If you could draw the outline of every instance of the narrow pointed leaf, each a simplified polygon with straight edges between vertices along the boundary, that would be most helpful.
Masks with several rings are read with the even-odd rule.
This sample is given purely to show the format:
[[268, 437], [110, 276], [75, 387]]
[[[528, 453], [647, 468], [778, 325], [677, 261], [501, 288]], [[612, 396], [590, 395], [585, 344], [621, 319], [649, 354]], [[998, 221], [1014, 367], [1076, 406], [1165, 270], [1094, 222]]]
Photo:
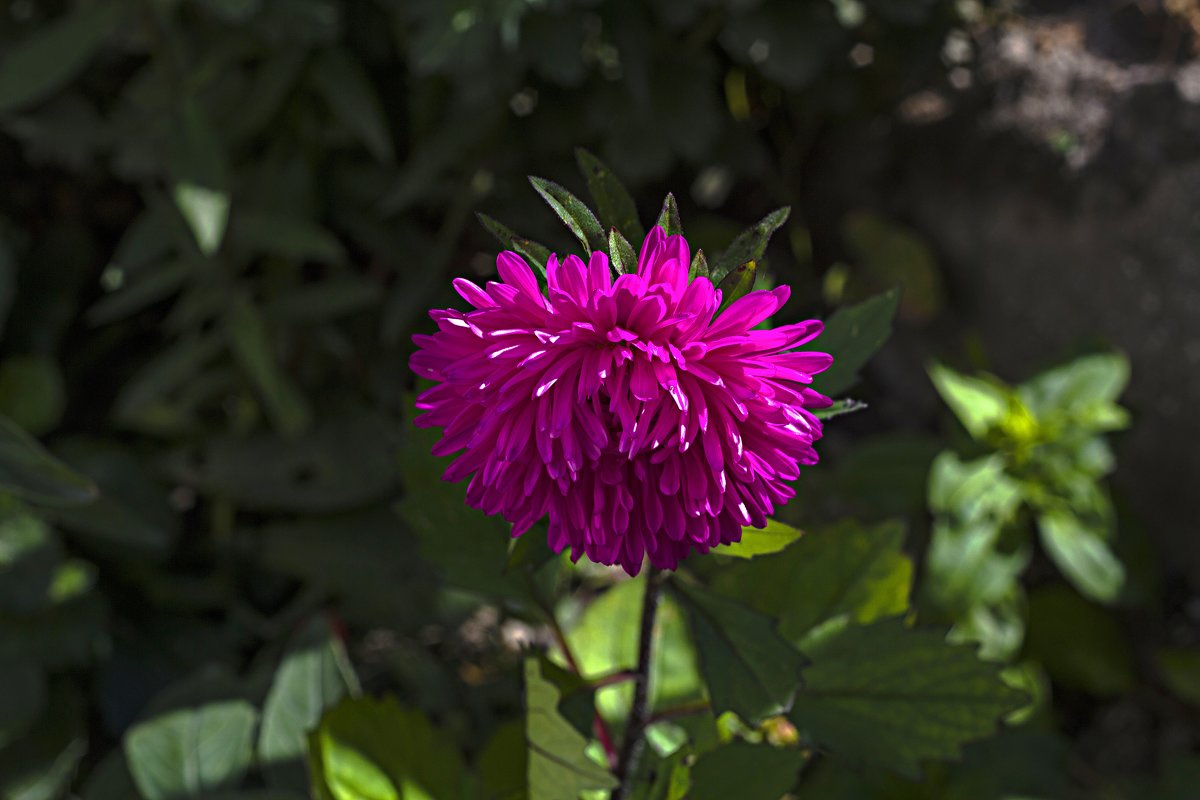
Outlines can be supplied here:
[[618, 783], [606, 769], [590, 759], [584, 752], [588, 741], [558, 712], [559, 690], [542, 675], [540, 662], [534, 657], [525, 660], [526, 716], [526, 741], [528, 745], [527, 780], [530, 796], [535, 799], [574, 798], [584, 791], [613, 789]]
[[636, 204], [626, 188], [607, 165], [590, 152], [582, 148], [576, 148], [575, 154], [580, 169], [587, 181], [589, 191], [595, 203], [599, 219], [603, 225], [616, 228], [635, 240], [639, 241], [644, 238], [645, 232], [638, 218]]
[[587, 252], [604, 249], [605, 237], [600, 223], [590, 209], [579, 199], [559, 184], [541, 178], [529, 176], [531, 184], [580, 242]]
[[840, 394], [858, 381], [858, 371], [889, 338], [899, 301], [899, 290], [893, 289], [853, 306], [841, 309], [831, 318], [818, 342], [820, 349], [835, 356], [833, 365], [816, 379], [815, 388], [827, 395]]
[[61, 504], [80, 504], [93, 502], [99, 493], [93, 483], [50, 454], [39, 442], [6, 417], [0, 416], [0, 492], [9, 492], [32, 503]]
[[395, 160], [391, 136], [381, 104], [363, 66], [349, 53], [340, 49], [330, 49], [323, 52], [313, 65], [312, 79], [314, 84], [336, 116], [363, 141], [368, 150], [378, 161], [389, 163]]
[[739, 234], [729, 246], [712, 262], [712, 276], [723, 281], [725, 276], [733, 270], [748, 262], [762, 259], [771, 235], [786, 222], [790, 214], [790, 207], [783, 207], [772, 212], [757, 223]]
[[546, 278], [546, 265], [551, 254], [550, 249], [537, 242], [519, 236], [509, 228], [493, 218], [482, 213], [477, 213], [477, 217], [482, 225], [504, 246], [522, 255], [538, 275], [544, 285]]
[[617, 275], [626, 274], [634, 274], [637, 270], [637, 255], [632, 246], [616, 227], [610, 229], [608, 241], [610, 263], [612, 268]]
[[788, 715], [800, 732], [852, 762], [879, 765], [915, 778], [924, 759], [958, 757], [963, 744], [993, 734], [1001, 717], [1028, 702], [1024, 694], [1007, 686], [1000, 676], [1000, 665], [979, 660], [972, 648], [949, 644], [940, 629], [908, 629], [898, 617], [863, 626], [850, 626], [812, 645], [808, 652], [813, 662], [805, 671], [806, 684]]
[[184, 101], [172, 132], [170, 147], [171, 155], [172, 195], [202, 254], [211, 256], [220, 248], [227, 228], [230, 206], [228, 158], [220, 138], [204, 109], [195, 101]]
[[656, 224], [663, 229], [668, 236], [675, 235], [682, 235], [682, 228], [678, 206], [674, 197], [673, 193], [668, 193], [665, 199], [658, 219]]
[[865, 402], [851, 398], [843, 398], [836, 401], [830, 406], [826, 408], [813, 410], [814, 416], [822, 420], [827, 420], [866, 409], [869, 405]]
[[723, 293], [719, 311], [723, 310], [735, 301], [748, 294], [753, 288], [757, 272], [757, 264], [753, 261], [748, 261], [727, 274], [716, 287]]
[[713, 594], [702, 588], [679, 584], [674, 586], [688, 612], [701, 670], [707, 684], [714, 714], [732, 711], [751, 724], [767, 717], [785, 712], [790, 706], [800, 683], [804, 657], [777, 633], [774, 619], [726, 598]]
[[311, 411], [304, 397], [288, 375], [276, 361], [265, 322], [260, 312], [246, 296], [238, 294], [231, 305], [228, 321], [230, 341], [233, 353], [257, 389], [276, 428], [285, 435], [293, 435], [303, 432], [311, 423]]
[[1038, 520], [1042, 543], [1047, 553], [1076, 588], [1091, 599], [1107, 603], [1116, 599], [1125, 581], [1125, 567], [1113, 553], [1105, 539], [1102, 531], [1089, 529], [1083, 520], [1069, 511], [1055, 509], [1042, 513]]
[[693, 259], [689, 269], [689, 282], [698, 277], [711, 278], [711, 274], [707, 259], [702, 249], [698, 249]]

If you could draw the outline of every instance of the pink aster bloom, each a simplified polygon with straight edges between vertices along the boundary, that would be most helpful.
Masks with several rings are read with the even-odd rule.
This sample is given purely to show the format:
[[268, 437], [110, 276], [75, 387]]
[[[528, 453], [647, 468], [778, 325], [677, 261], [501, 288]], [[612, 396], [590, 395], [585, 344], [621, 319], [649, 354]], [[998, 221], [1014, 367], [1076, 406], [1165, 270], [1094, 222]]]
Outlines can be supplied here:
[[549, 545], [556, 553], [569, 546], [574, 560], [585, 554], [596, 563], [621, 565], [631, 576], [639, 572], [645, 555], [655, 567], [671, 569], [690, 553], [741, 540], [743, 526], [763, 527], [775, 508], [795, 495], [789, 483], [818, 458], [812, 443], [822, 435], [822, 424], [808, 409], [829, 406], [830, 400], [810, 387], [813, 377], [833, 363], [830, 354], [796, 350], [822, 332], [822, 322], [811, 320], [772, 329], [753, 329], [781, 308], [790, 294], [786, 287], [748, 293], [717, 315], [722, 293], [704, 276], [689, 282], [690, 248], [682, 236], [668, 236], [656, 225], [643, 243], [636, 272], [612, 279], [607, 255], [595, 251], [586, 265], [577, 256], [548, 260], [548, 298], [527, 263], [517, 253], [503, 252], [496, 259], [501, 282], [488, 282], [485, 290], [462, 278], [453, 285], [474, 311], [433, 310], [438, 332], [416, 337], [411, 369], [438, 384], [418, 397], [418, 426], [445, 428], [434, 455], [462, 452], [443, 475], [454, 483], [470, 476], [467, 504], [512, 522], [515, 537], [549, 514]]

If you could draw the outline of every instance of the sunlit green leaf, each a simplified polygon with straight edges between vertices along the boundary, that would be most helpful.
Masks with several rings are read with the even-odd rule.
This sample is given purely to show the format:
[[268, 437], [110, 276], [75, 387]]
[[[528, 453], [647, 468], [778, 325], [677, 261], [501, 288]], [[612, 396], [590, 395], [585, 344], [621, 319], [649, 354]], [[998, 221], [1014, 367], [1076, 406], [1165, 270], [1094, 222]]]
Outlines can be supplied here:
[[1087, 596], [1101, 602], [1111, 602], [1117, 597], [1125, 581], [1125, 568], [1113, 553], [1102, 532], [1089, 528], [1083, 519], [1068, 511], [1060, 509], [1051, 509], [1041, 513], [1037, 519], [1042, 543], [1047, 553], [1074, 585]]
[[1008, 391], [993, 382], [960, 374], [942, 365], [934, 364], [928, 370], [935, 387], [963, 425], [974, 438], [981, 439], [995, 426], [1001, 423], [1009, 407]]
[[612, 228], [609, 233], [608, 242], [608, 249], [611, 268], [618, 276], [624, 274], [636, 274], [638, 260], [637, 255], [632, 246], [617, 228]]
[[580, 242], [586, 253], [598, 250], [605, 250], [606, 238], [600, 223], [590, 209], [580, 200], [559, 184], [540, 178], [531, 176], [529, 180], [535, 189]]
[[615, 228], [626, 236], [639, 242], [646, 235], [638, 218], [636, 206], [632, 197], [624, 186], [607, 165], [591, 153], [582, 148], [576, 148], [575, 153], [578, 165], [587, 180], [589, 191], [595, 203], [600, 223], [608, 228]]
[[756, 261], [748, 261], [728, 272], [716, 288], [722, 292], [722, 298], [719, 310], [723, 310], [735, 301], [746, 295], [753, 289], [757, 271]]
[[693, 258], [689, 270], [689, 282], [699, 277], [711, 278], [711, 271], [705, 255], [702, 249], [698, 249]]
[[683, 232], [678, 207], [673, 193], [668, 193], [665, 199], [659, 216], [656, 224], [663, 229], [667, 236], [678, 235], [682, 235]]
[[526, 722], [526, 740], [528, 744], [527, 780], [530, 800], [568, 800], [578, 797], [581, 792], [614, 788], [618, 783], [608, 771], [585, 755], [586, 740], [558, 712], [559, 691], [542, 676], [540, 664], [537, 659], [530, 658], [525, 660]]
[[711, 275], [723, 285], [733, 273], [748, 264], [762, 259], [771, 236], [785, 224], [790, 214], [790, 207], [783, 207], [772, 212], [757, 223], [739, 234], [729, 246], [713, 260], [711, 267]]
[[760, 530], [747, 527], [743, 529], [741, 541], [735, 543], [716, 547], [711, 550], [712, 554], [745, 558], [751, 558], [780, 551], [805, 534], [803, 531], [773, 519], [769, 519], [765, 528]]

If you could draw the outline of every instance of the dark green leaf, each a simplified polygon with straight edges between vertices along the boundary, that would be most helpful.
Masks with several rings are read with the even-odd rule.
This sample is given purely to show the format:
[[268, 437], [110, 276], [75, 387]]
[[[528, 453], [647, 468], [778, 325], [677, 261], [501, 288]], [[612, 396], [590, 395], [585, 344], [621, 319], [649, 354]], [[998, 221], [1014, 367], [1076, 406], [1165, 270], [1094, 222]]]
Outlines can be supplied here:
[[132, 276], [128, 283], [100, 298], [87, 312], [88, 321], [94, 325], [103, 325], [125, 318], [175, 294], [194, 273], [193, 263], [181, 260], [161, 263], [147, 269], [140, 270]]
[[854, 258], [854, 263], [861, 266], [870, 276], [870, 284], [877, 286], [900, 286], [903, 294], [902, 313], [906, 319], [928, 321], [936, 317], [943, 307], [945, 291], [937, 263], [928, 245], [913, 230], [870, 212], [856, 212], [847, 216], [843, 223], [844, 238]]
[[1175, 696], [1196, 707], [1200, 707], [1200, 649], [1164, 648], [1155, 653], [1155, 663], [1164, 683]]
[[755, 261], [749, 261], [728, 272], [716, 287], [722, 292], [722, 299], [718, 313], [726, 308], [733, 302], [747, 295], [753, 288], [757, 272], [757, 265]]
[[291, 645], [276, 673], [264, 703], [257, 747], [258, 761], [271, 785], [304, 793], [308, 789], [307, 774], [303, 767], [308, 733], [316, 727], [325, 711], [335, 706], [346, 695], [359, 693], [358, 682], [341, 641], [334, 635], [327, 621], [321, 617], [312, 621]]
[[53, 357], [29, 355], [13, 355], [0, 361], [0, 416], [6, 416], [23, 429], [35, 435], [41, 435], [54, 429], [59, 424], [66, 402], [62, 371], [57, 361]]
[[129, 9], [129, 4], [120, 0], [79, 6], [77, 10], [60, 17], [11, 49], [0, 63], [0, 113], [10, 113], [43, 99], [69, 84], [86, 66]]
[[304, 396], [278, 364], [274, 356], [266, 325], [260, 313], [247, 296], [239, 294], [231, 302], [228, 321], [230, 341], [234, 354], [259, 392], [276, 429], [285, 436], [294, 436], [303, 432], [311, 424], [311, 411]]
[[135, 725], [125, 734], [124, 747], [131, 774], [142, 796], [149, 800], [177, 800], [188, 797], [197, 797], [209, 791], [236, 786], [253, 762], [253, 737], [258, 714], [254, 707], [242, 700], [229, 700], [170, 711]]
[[381, 105], [365, 69], [351, 54], [341, 49], [334, 48], [323, 51], [313, 66], [313, 83], [329, 106], [342, 121], [361, 138], [373, 156], [381, 162], [390, 163], [394, 158], [391, 136]]
[[586, 739], [558, 713], [559, 690], [542, 676], [540, 661], [531, 657], [525, 660], [526, 720], [526, 741], [528, 745], [527, 782], [530, 800], [577, 800], [581, 792], [614, 788], [618, 783], [608, 771], [585, 755]]
[[196, 101], [187, 101], [181, 104], [171, 137], [171, 168], [174, 200], [193, 235], [201, 253], [207, 256], [215, 253], [223, 242], [229, 218], [230, 200], [229, 188], [230, 170], [224, 146], [205, 110]]
[[85, 726], [85, 709], [83, 699], [72, 684], [61, 682], [52, 686], [46, 704], [53, 712], [45, 714], [18, 740], [0, 751], [0, 796], [8, 800], [56, 800], [65, 796], [76, 771], [88, 748]]
[[719, 546], [710, 550], [714, 554], [747, 559], [780, 551], [804, 535], [803, 531], [773, 519], [768, 519], [765, 529], [759, 530], [747, 527], [743, 529], [741, 541], [732, 544]]
[[1130, 644], [1116, 619], [1102, 608], [1088, 602], [1065, 585], [1053, 584], [1031, 590], [1028, 605], [1029, 624], [1024, 653], [1040, 662], [1055, 683], [1102, 697], [1124, 694], [1134, 689], [1136, 677]]
[[682, 235], [682, 228], [678, 206], [674, 197], [673, 193], [668, 193], [665, 199], [658, 219], [656, 224], [663, 229], [667, 236], [678, 235]]
[[549, 249], [537, 242], [517, 236], [513, 231], [489, 216], [478, 212], [477, 216], [483, 226], [504, 246], [516, 252], [524, 257], [544, 284], [546, 279], [546, 265], [551, 254]]
[[588, 253], [596, 250], [605, 251], [605, 237], [599, 221], [585, 204], [563, 187], [555, 183], [541, 178], [530, 176], [529, 180], [535, 189], [576, 237]]
[[834, 356], [834, 364], [817, 378], [815, 385], [818, 390], [830, 396], [842, 393], [858, 380], [858, 371], [884, 343], [890, 335], [892, 323], [899, 303], [899, 292], [894, 289], [849, 308], [840, 309], [829, 321], [822, 336], [816, 341], [816, 346]]
[[1113, 553], [1104, 537], [1105, 531], [1089, 528], [1084, 519], [1064, 509], [1052, 509], [1040, 513], [1038, 520], [1041, 541], [1047, 553], [1074, 585], [1087, 596], [1101, 602], [1111, 602], [1116, 599], [1125, 581], [1125, 568]]
[[687, 800], [776, 800], [788, 794], [797, 782], [800, 770], [807, 758], [802, 750], [777, 748], [767, 745], [756, 745], [745, 742], [734, 742], [700, 756], [691, 768], [690, 775], [692, 790]]
[[616, 227], [610, 229], [608, 240], [608, 250], [612, 269], [618, 276], [624, 274], [636, 274], [638, 261], [637, 255], [632, 246]]
[[547, 532], [543, 525], [535, 525], [533, 529], [518, 537], [510, 540], [505, 570], [527, 569], [534, 572], [544, 564], [557, 556], [549, 547], [547, 539]]
[[705, 256], [702, 249], [698, 249], [689, 268], [689, 282], [699, 277], [711, 278], [711, 272]]
[[783, 207], [772, 212], [757, 223], [739, 234], [730, 245], [717, 257], [713, 260], [711, 271], [712, 276], [723, 284], [734, 271], [743, 267], [749, 262], [754, 262], [762, 259], [770, 238], [774, 232], [784, 225], [790, 214], [790, 207]]
[[714, 714], [732, 711], [750, 724], [787, 711], [801, 681], [800, 673], [804, 663], [804, 657], [776, 632], [776, 621], [751, 609], [702, 589], [677, 582], [672, 585], [683, 601], [688, 612], [700, 666], [707, 685]]
[[57, 504], [80, 504], [92, 502], [97, 497], [97, 490], [91, 482], [68, 467], [49, 453], [34, 439], [5, 417], [0, 416], [0, 489], [34, 503]]
[[309, 737], [309, 765], [319, 796], [342, 800], [429, 798], [439, 800], [465, 800], [469, 795], [469, 786], [461, 755], [452, 739], [445, 733], [434, 728], [421, 712], [402, 708], [392, 697], [381, 700], [364, 697], [344, 700], [324, 715], [319, 726]]
[[0, 659], [0, 683], [5, 689], [0, 695], [0, 749], [24, 735], [42, 712], [46, 704], [47, 690], [45, 674], [41, 666], [22, 657]]
[[610, 169], [597, 157], [583, 148], [576, 148], [575, 153], [578, 165], [587, 180], [589, 191], [595, 203], [600, 222], [606, 227], [615, 228], [638, 242], [644, 238], [645, 232], [638, 218], [636, 206], [630, 193]]
[[331, 233], [314, 222], [277, 214], [243, 211], [232, 222], [231, 235], [239, 245], [252, 251], [266, 253], [297, 261], [312, 261], [337, 265], [345, 261], [346, 254], [339, 240]]
[[940, 630], [907, 629], [899, 618], [892, 618], [864, 626], [849, 626], [811, 645], [808, 652], [813, 662], [805, 671], [806, 685], [796, 698], [790, 717], [800, 731], [834, 752], [855, 762], [884, 766], [915, 778], [924, 759], [956, 757], [964, 743], [993, 733], [1001, 716], [1020, 707], [1026, 699], [1001, 681], [998, 665], [980, 661], [971, 648], [949, 644]]

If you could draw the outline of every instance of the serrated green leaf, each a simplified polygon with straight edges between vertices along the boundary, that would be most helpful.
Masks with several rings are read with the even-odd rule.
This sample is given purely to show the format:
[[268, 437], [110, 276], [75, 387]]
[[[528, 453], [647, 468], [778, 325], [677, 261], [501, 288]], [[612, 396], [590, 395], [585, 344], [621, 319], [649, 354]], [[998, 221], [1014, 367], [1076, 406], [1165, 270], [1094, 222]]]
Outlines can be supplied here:
[[332, 48], [323, 51], [313, 64], [312, 75], [314, 85], [338, 118], [361, 139], [369, 151], [379, 162], [390, 163], [395, 159], [390, 133], [382, 107], [365, 69], [351, 53], [339, 48]]
[[863, 626], [849, 626], [809, 646], [812, 663], [805, 671], [806, 686], [798, 695], [789, 717], [801, 732], [837, 754], [854, 762], [880, 765], [915, 778], [924, 759], [957, 757], [964, 743], [992, 734], [1001, 716], [1023, 705], [1025, 696], [1007, 686], [1000, 677], [999, 666], [979, 660], [971, 648], [949, 644], [940, 630], [908, 629], [898, 617]]
[[44, 99], [68, 85], [85, 67], [129, 10], [129, 4], [120, 0], [80, 6], [72, 12], [62, 15], [10, 49], [0, 64], [0, 114], [8, 114]]
[[310, 734], [308, 754], [311, 777], [320, 794], [335, 800], [412, 800], [465, 800], [470, 794], [470, 787], [462, 757], [454, 741], [444, 732], [435, 729], [421, 712], [402, 708], [392, 697], [381, 700], [363, 697], [344, 700], [324, 715], [318, 728]]
[[899, 292], [893, 289], [849, 308], [840, 309], [829, 321], [822, 335], [817, 341], [820, 349], [834, 355], [833, 365], [816, 379], [815, 388], [830, 396], [840, 394], [857, 382], [859, 370], [886, 341], [891, 332], [892, 324], [899, 302]]
[[51, 455], [41, 444], [6, 417], [0, 416], [0, 488], [32, 503], [57, 504], [85, 504], [93, 501], [99, 495], [94, 484]]
[[665, 234], [669, 236], [676, 235], [682, 235], [683, 232], [678, 207], [675, 199], [673, 193], [668, 193], [664, 200], [662, 208], [656, 224], [664, 230]]
[[177, 800], [188, 797], [197, 797], [209, 791], [236, 786], [253, 762], [253, 736], [258, 714], [253, 706], [242, 700], [229, 700], [170, 711], [135, 725], [125, 735], [124, 748], [131, 774], [142, 796], [147, 800]]
[[482, 213], [477, 212], [476, 216], [484, 227], [504, 246], [516, 252], [524, 257], [538, 276], [544, 286], [546, 279], [546, 265], [552, 252], [547, 247], [531, 240], [518, 236], [510, 229], [496, 220]]
[[800, 750], [777, 748], [767, 745], [757, 745], [746, 742], [734, 742], [701, 755], [690, 769], [691, 792], [688, 796], [689, 800], [727, 800], [732, 797], [741, 800], [775, 800], [788, 794], [797, 782], [800, 771], [808, 756]]
[[259, 392], [276, 429], [285, 436], [294, 436], [304, 431], [311, 423], [312, 415], [304, 396], [278, 364], [272, 352], [272, 347], [263, 316], [246, 295], [240, 293], [233, 300], [229, 310], [228, 330], [233, 353]]
[[705, 256], [702, 249], [698, 249], [692, 260], [689, 270], [689, 282], [699, 277], [703, 277], [711, 279], [711, 272]]
[[672, 585], [688, 613], [701, 671], [705, 679], [714, 713], [718, 715], [730, 710], [752, 725], [767, 717], [787, 712], [801, 680], [801, 670], [805, 663], [802, 655], [777, 633], [775, 619], [701, 588], [679, 582]]
[[779, 615], [779, 633], [804, 652], [812, 639], [850, 623], [862, 624], [907, 610], [913, 564], [901, 551], [905, 528], [898, 521], [866, 528], [848, 520], [827, 530], [810, 531], [780, 552], [730, 566], [714, 579], [714, 589], [743, 601], [764, 613]]
[[1047, 553], [1073, 585], [1090, 598], [1106, 603], [1116, 599], [1125, 581], [1125, 568], [1113, 553], [1105, 539], [1102, 531], [1090, 529], [1082, 518], [1064, 509], [1049, 509], [1039, 514], [1038, 523], [1042, 543]]
[[637, 270], [637, 255], [632, 246], [620, 231], [614, 227], [610, 229], [608, 240], [608, 249], [611, 268], [616, 275], [629, 274], [635, 274]]
[[524, 666], [526, 700], [526, 741], [528, 745], [527, 782], [530, 800], [577, 800], [581, 792], [616, 788], [618, 782], [605, 768], [588, 758], [585, 752], [587, 740], [558, 713], [559, 690], [542, 676], [540, 662], [534, 658], [527, 658]]
[[626, 188], [607, 165], [590, 152], [582, 148], [576, 148], [575, 153], [579, 168], [587, 180], [588, 188], [595, 203], [599, 219], [604, 226], [617, 229], [638, 242], [644, 238], [645, 232], [638, 218], [636, 204]]
[[960, 374], [940, 364], [934, 364], [929, 367], [929, 375], [940, 395], [974, 439], [983, 439], [992, 428], [1000, 424], [1007, 414], [1009, 406], [1009, 391], [993, 382]]
[[576, 237], [588, 253], [597, 250], [604, 251], [606, 240], [600, 223], [590, 209], [580, 200], [559, 184], [538, 177], [530, 176], [529, 181], [560, 219]]
[[754, 262], [762, 259], [770, 238], [776, 230], [785, 224], [790, 214], [790, 207], [782, 207], [772, 212], [757, 223], [740, 233], [729, 246], [713, 260], [711, 271], [714, 280], [719, 280], [723, 285], [728, 275], [748, 262]]
[[714, 554], [746, 559], [777, 552], [782, 550], [804, 535], [803, 531], [774, 519], [768, 519], [766, 527], [760, 530], [747, 527], [743, 529], [741, 541], [735, 543], [716, 547], [709, 551]]
[[753, 289], [757, 271], [757, 265], [755, 261], [748, 261], [727, 273], [717, 286], [718, 290], [722, 292], [722, 298], [718, 313], [726, 308], [735, 301], [745, 296]]
[[343, 646], [333, 633], [326, 619], [319, 617], [311, 622], [290, 646], [275, 674], [264, 704], [257, 745], [257, 757], [269, 784], [303, 793], [308, 789], [307, 773], [303, 767], [308, 733], [317, 726], [325, 712], [336, 705], [346, 694], [355, 695], [359, 692], [358, 682]]

